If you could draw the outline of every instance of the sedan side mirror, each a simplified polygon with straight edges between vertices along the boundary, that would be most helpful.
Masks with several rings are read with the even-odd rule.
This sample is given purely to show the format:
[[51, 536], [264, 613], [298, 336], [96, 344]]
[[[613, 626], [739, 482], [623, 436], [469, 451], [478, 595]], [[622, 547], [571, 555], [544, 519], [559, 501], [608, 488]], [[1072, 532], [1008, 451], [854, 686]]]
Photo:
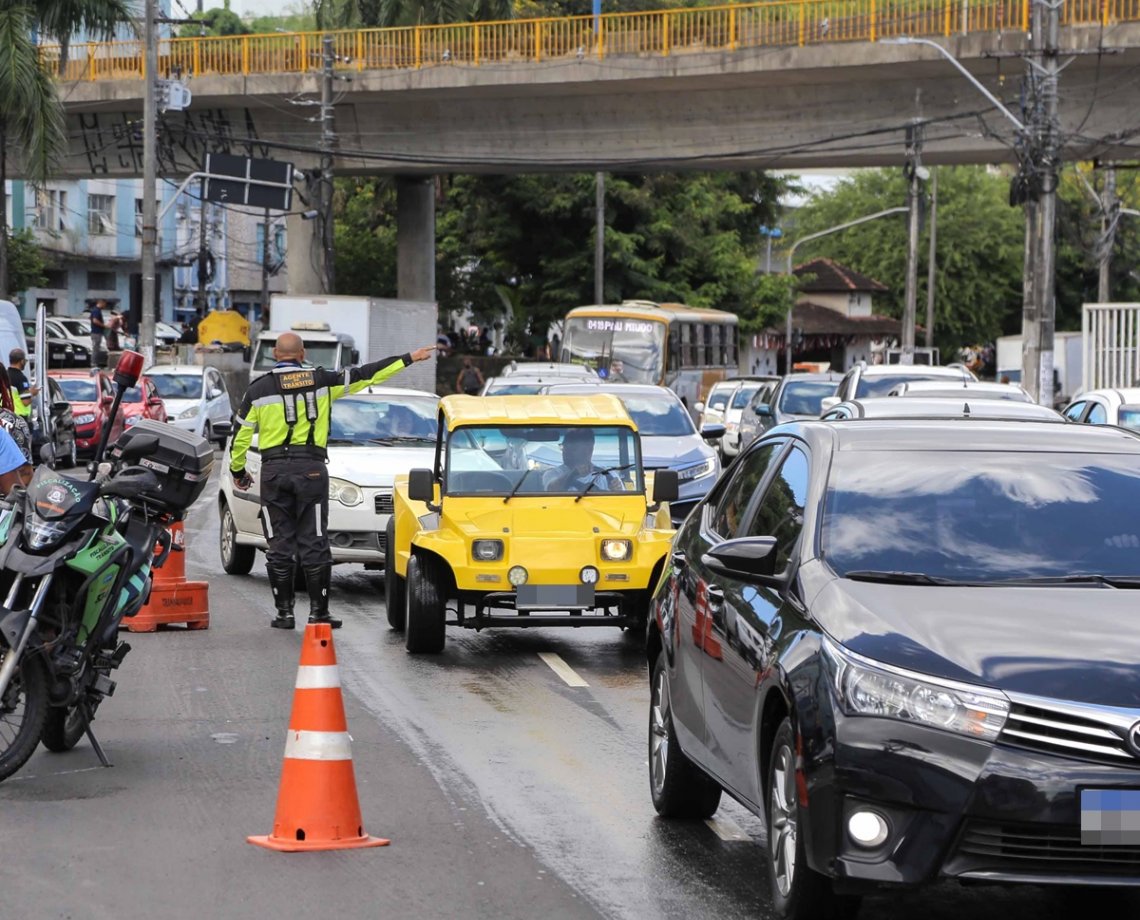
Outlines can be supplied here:
[[708, 424], [701, 427], [701, 436], [704, 440], [712, 442], [723, 438], [726, 432], [726, 426], [722, 424]]
[[71, 404], [65, 400], [56, 400], [51, 403], [51, 411], [55, 413], [61, 413], [71, 407]]
[[706, 408], [704, 402], [696, 402], [694, 405], [695, 412], [699, 414], [704, 412]]
[[652, 492], [652, 501], [657, 504], [676, 501], [679, 496], [679, 476], [676, 470], [661, 470], [655, 471]]
[[838, 396], [830, 396], [828, 397], [824, 397], [821, 402], [821, 413], [835, 407], [837, 405], [842, 401]]
[[760, 403], [753, 406], [753, 411], [756, 416], [761, 417], [772, 417], [772, 410], [770, 405], [766, 403]]
[[775, 570], [777, 555], [777, 540], [770, 536], [730, 539], [714, 546], [702, 555], [701, 563], [715, 573], [746, 582], [772, 583], [777, 581]]
[[408, 496], [413, 501], [422, 502], [430, 505], [434, 498], [434, 477], [431, 469], [414, 469], [409, 472], [408, 489]]
[[217, 388], [212, 388], [207, 391], [207, 398], [212, 400], [220, 397], [223, 395], [221, 390]]

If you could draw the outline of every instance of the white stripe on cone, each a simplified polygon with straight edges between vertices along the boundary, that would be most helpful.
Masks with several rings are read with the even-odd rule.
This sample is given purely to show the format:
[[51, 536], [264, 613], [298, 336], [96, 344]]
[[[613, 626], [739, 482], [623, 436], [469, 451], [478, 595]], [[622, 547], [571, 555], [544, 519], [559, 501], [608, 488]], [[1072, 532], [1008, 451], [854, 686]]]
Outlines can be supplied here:
[[295, 689], [328, 689], [341, 687], [338, 665], [310, 666], [301, 665], [298, 670]]
[[289, 729], [287, 734], [284, 758], [289, 759], [325, 761], [336, 761], [351, 760], [350, 735], [346, 732], [330, 732], [308, 731]]

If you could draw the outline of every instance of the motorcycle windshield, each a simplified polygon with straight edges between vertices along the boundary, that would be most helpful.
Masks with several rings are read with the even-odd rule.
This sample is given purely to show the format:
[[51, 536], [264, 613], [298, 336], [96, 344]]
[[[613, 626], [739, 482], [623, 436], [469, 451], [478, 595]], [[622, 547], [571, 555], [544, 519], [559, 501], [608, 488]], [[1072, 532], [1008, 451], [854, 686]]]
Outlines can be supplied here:
[[92, 510], [99, 491], [98, 484], [69, 478], [47, 467], [39, 467], [36, 472], [28, 488], [28, 497], [36, 513], [41, 517], [48, 520], [85, 514]]

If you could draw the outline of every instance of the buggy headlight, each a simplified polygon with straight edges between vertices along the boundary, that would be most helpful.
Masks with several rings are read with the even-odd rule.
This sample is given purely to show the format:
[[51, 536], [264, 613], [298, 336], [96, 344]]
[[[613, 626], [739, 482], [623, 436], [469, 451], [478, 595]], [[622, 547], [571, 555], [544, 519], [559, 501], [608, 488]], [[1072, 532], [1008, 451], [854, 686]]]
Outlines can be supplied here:
[[29, 549], [38, 550], [46, 548], [58, 542], [68, 531], [68, 526], [65, 520], [47, 520], [30, 511], [24, 521], [24, 531], [26, 543]]
[[342, 479], [329, 478], [329, 499], [336, 501], [348, 507], [353, 507], [360, 504], [363, 500], [363, 493], [357, 485]]
[[602, 557], [605, 561], [614, 562], [625, 561], [631, 558], [632, 552], [632, 542], [628, 540], [616, 539], [607, 539], [602, 541], [601, 546], [601, 553]]
[[528, 571], [522, 566], [515, 565], [508, 572], [508, 580], [511, 585], [517, 588], [527, 583], [528, 577]]
[[1009, 701], [1000, 691], [931, 678], [876, 663], [825, 639], [823, 647], [834, 670], [834, 687], [844, 710], [851, 716], [874, 716], [918, 723], [988, 741], [997, 740], [1009, 714]]
[[474, 560], [480, 562], [491, 562], [498, 561], [502, 558], [504, 549], [503, 541], [498, 539], [481, 539], [473, 541], [472, 548], [472, 555]]

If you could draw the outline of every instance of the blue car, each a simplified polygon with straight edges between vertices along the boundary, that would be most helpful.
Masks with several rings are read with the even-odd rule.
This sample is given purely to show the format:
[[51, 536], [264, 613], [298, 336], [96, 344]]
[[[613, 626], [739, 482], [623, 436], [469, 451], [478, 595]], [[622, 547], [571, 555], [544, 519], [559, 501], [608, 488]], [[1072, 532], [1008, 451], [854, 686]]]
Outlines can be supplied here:
[[596, 384], [588, 383], [560, 384], [545, 387], [542, 392], [563, 395], [585, 395], [607, 393], [618, 396], [637, 425], [641, 437], [643, 461], [646, 470], [669, 469], [677, 471], [679, 480], [679, 499], [669, 504], [674, 525], [681, 523], [695, 505], [707, 494], [721, 473], [721, 463], [714, 445], [726, 432], [723, 424], [707, 424], [698, 431], [682, 402], [671, 390], [660, 386], [608, 383], [600, 381]]

